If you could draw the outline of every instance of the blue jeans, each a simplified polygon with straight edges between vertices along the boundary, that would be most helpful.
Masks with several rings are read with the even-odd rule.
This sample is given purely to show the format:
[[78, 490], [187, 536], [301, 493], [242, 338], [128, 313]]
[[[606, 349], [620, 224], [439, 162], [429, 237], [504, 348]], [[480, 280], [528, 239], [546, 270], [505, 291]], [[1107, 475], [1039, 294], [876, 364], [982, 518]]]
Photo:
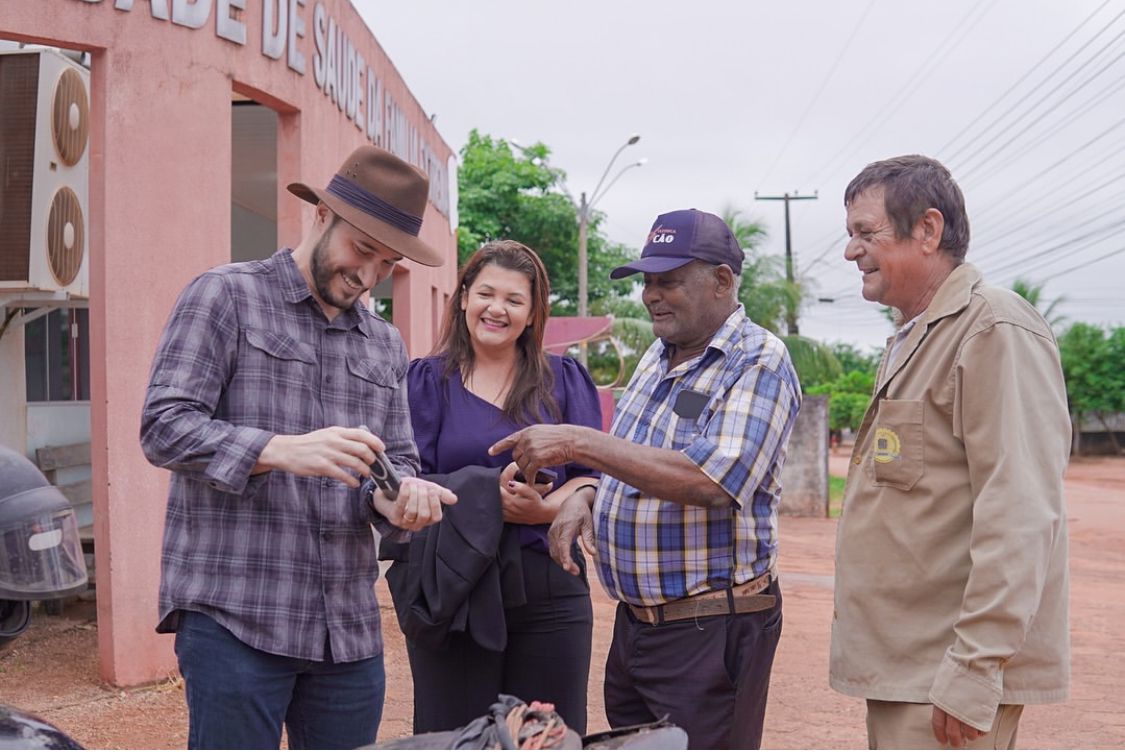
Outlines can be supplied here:
[[352, 749], [375, 742], [384, 702], [385, 676], [382, 655], [354, 662], [309, 661], [266, 653], [248, 646], [210, 617], [198, 612], [182, 613], [174, 645], [185, 684], [189, 716], [189, 749], [279, 749], [283, 722], [287, 730], [289, 749]]

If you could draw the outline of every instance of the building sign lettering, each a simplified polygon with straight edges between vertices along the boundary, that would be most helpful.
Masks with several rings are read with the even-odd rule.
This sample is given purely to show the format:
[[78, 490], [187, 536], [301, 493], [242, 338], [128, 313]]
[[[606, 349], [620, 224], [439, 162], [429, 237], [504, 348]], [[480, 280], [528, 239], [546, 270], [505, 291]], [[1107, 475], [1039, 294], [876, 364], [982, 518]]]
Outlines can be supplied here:
[[[450, 170], [386, 88], [383, 81], [367, 63], [341, 24], [327, 12], [324, 3], [318, 0], [313, 10], [312, 26], [313, 58], [313, 80], [316, 86], [369, 141], [392, 152], [425, 172], [430, 178], [430, 200], [443, 215], [450, 219]], [[247, 0], [108, 0], [118, 12], [132, 12], [135, 5], [147, 5], [152, 18], [192, 29], [201, 29], [213, 22], [217, 37], [239, 45], [247, 44], [247, 28], [242, 16]], [[263, 7], [261, 38], [261, 53], [278, 62], [284, 58], [288, 67], [302, 76], [306, 75], [306, 54], [301, 50], [308, 33], [304, 15], [309, 0], [261, 0]], [[75, 0], [96, 5], [104, 0]]]

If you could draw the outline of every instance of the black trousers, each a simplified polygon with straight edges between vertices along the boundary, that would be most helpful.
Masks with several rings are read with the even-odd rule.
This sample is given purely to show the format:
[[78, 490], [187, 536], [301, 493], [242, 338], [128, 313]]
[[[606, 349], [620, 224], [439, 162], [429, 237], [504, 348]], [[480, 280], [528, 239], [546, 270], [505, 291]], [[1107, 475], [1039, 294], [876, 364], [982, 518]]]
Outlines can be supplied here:
[[647, 723], [667, 714], [671, 722], [686, 730], [691, 749], [760, 749], [771, 667], [782, 628], [781, 591], [775, 580], [764, 593], [777, 595], [777, 603], [773, 608], [760, 612], [677, 621], [655, 626], [640, 622], [622, 602], [617, 609], [613, 639], [607, 659], [605, 677], [605, 701], [607, 717], [612, 728]]
[[591, 656], [593, 615], [585, 573], [575, 577], [565, 572], [544, 553], [524, 547], [522, 561], [527, 604], [506, 611], [508, 640], [505, 652], [486, 651], [465, 635], [456, 635], [448, 649], [436, 651], [406, 641], [414, 685], [414, 730], [415, 734], [455, 729], [486, 713], [501, 692], [529, 701], [552, 702], [569, 727], [582, 735], [586, 728], [587, 688]]

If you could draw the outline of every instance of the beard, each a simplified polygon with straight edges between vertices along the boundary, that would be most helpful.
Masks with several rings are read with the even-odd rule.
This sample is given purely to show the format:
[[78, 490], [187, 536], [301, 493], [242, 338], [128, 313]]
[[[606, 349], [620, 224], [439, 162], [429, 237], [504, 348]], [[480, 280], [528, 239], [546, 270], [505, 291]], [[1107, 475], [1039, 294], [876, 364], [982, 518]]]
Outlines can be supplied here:
[[[310, 266], [314, 284], [318, 295], [323, 302], [337, 309], [344, 310], [350, 308], [358, 298], [360, 293], [355, 294], [347, 298], [341, 297], [333, 293], [331, 283], [337, 274], [347, 274], [337, 267], [329, 268], [326, 263], [327, 247], [338, 219], [336, 217], [331, 225], [314, 247], [311, 258]], [[350, 279], [356, 277], [349, 274]]]

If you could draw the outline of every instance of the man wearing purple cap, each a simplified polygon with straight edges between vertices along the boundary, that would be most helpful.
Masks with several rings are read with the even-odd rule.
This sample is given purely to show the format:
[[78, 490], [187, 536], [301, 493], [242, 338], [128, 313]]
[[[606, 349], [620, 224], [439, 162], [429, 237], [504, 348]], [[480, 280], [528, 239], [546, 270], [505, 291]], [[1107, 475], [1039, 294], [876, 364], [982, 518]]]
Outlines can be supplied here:
[[[442, 255], [417, 238], [428, 195], [427, 177], [389, 152], [369, 146], [355, 150], [323, 192], [298, 183], [288, 189], [316, 206], [312, 228], [295, 249], [282, 249], [267, 260], [227, 265], [207, 271], [186, 287], [170, 316], [154, 360], [142, 418], [141, 443], [148, 460], [172, 473], [162, 559], [158, 632], [173, 632], [189, 710], [189, 748], [278, 749], [284, 723], [290, 748], [357, 748], [376, 740], [385, 687], [379, 614], [373, 589], [378, 570], [372, 524], [385, 536], [401, 538], [441, 518], [441, 505], [457, 502], [451, 491], [413, 477], [419, 466], [404, 385], [408, 362], [400, 333], [364, 306], [360, 295], [385, 279], [404, 256], [432, 267], [442, 263]], [[361, 501], [360, 482], [382, 450], [403, 480], [397, 499], [379, 493]]]
[[550, 532], [552, 555], [568, 572], [577, 573], [571, 549], [577, 536], [596, 556], [604, 586], [619, 603], [605, 675], [605, 706], [611, 726], [646, 723], [665, 715], [687, 731], [691, 748], [759, 748], [770, 672], [781, 629], [781, 594], [776, 576], [779, 482], [788, 438], [802, 398], [797, 376], [782, 341], [749, 320], [737, 298], [743, 255], [728, 226], [716, 216], [692, 208], [658, 216], [639, 260], [614, 270], [611, 277], [644, 274], [643, 298], [658, 339], [645, 354], [617, 407], [610, 435], [584, 427], [537, 425], [513, 434], [493, 447], [493, 453], [509, 448], [525, 475], [558, 463], [577, 462], [603, 471], [600, 485], [579, 490], [565, 501]]

